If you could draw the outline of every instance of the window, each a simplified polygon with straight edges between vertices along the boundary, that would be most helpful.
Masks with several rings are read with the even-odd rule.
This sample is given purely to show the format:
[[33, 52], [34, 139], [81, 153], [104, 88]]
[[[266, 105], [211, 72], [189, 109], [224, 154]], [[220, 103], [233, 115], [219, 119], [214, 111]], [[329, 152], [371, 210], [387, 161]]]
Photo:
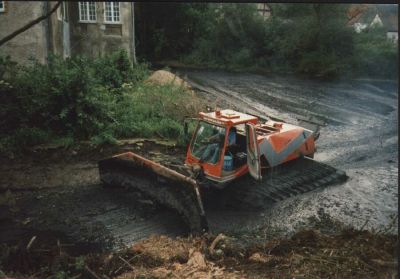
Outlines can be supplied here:
[[104, 5], [104, 21], [107, 23], [120, 23], [120, 3], [118, 2], [105, 2]]
[[224, 144], [226, 130], [225, 127], [221, 127], [204, 122], [205, 121], [200, 121], [197, 129], [194, 141], [190, 148], [192, 155], [197, 158], [204, 162], [208, 163], [215, 164], [220, 160], [221, 156], [222, 149]]
[[270, 17], [271, 13], [271, 9], [267, 3], [258, 3], [257, 5], [257, 9], [260, 15], [264, 17], [266, 19]]
[[79, 21], [82, 22], [96, 22], [97, 18], [96, 17], [96, 2], [79, 2]]
[[0, 1], [0, 12], [5, 12], [5, 1]]

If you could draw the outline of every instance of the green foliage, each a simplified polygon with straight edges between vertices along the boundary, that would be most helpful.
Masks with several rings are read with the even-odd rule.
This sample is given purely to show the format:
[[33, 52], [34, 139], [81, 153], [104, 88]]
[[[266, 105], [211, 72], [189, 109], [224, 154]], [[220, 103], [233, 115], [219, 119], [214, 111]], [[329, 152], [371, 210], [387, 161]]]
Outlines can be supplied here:
[[11, 153], [11, 154], [15, 153], [19, 151], [23, 151], [25, 147], [34, 145], [39, 144], [50, 141], [53, 135], [48, 131], [33, 127], [32, 128], [22, 127], [17, 129], [11, 133], [3, 136], [0, 140], [0, 153], [7, 154]]
[[96, 145], [112, 144], [116, 144], [117, 140], [113, 137], [112, 132], [108, 130], [102, 132], [97, 135], [92, 137], [91, 140], [92, 144]]
[[70, 136], [66, 135], [68, 136], [57, 137], [52, 140], [51, 143], [57, 146], [63, 147], [64, 148], [68, 148], [74, 145], [75, 141], [73, 137], [74, 136], [68, 135]]
[[0, 112], [8, 124], [2, 128], [6, 131], [12, 128], [11, 123], [17, 126], [25, 126], [51, 130], [56, 133], [71, 134], [78, 138], [84, 138], [101, 130], [105, 122], [109, 121], [107, 113], [109, 104], [112, 97], [99, 89], [100, 85], [98, 79], [97, 81], [90, 61], [82, 56], [64, 61], [57, 57], [50, 57], [48, 65], [36, 63], [31, 66], [23, 67], [19, 74], [10, 79], [13, 88], [0, 97], [6, 97], [0, 106]]
[[17, 69], [17, 63], [11, 60], [10, 56], [4, 56], [6, 57], [0, 56], [0, 81], [2, 81], [15, 73]]
[[58, 57], [51, 57], [45, 66], [36, 62], [28, 66], [18, 67], [8, 59], [1, 59], [0, 96], [0, 131], [3, 136], [0, 140], [0, 153], [17, 152], [21, 148], [43, 143], [51, 143], [67, 147], [72, 146], [77, 139], [90, 139], [94, 145], [115, 144], [117, 138], [140, 136], [141, 137], [153, 137], [178, 138], [182, 133], [182, 122], [185, 115], [192, 116], [197, 111], [196, 102], [191, 93], [180, 87], [170, 85], [164, 86], [145, 84], [144, 79], [148, 76], [149, 70], [146, 64], [132, 65], [125, 52], [121, 51], [93, 60], [84, 57], [75, 57], [64, 61]]
[[224, 4], [216, 10], [213, 30], [202, 36], [193, 52], [184, 59], [188, 62], [199, 62], [203, 64], [207, 64], [204, 58], [210, 61], [209, 65], [220, 64], [229, 69], [242, 69], [261, 68], [268, 71], [281, 72], [295, 72], [315, 76], [335, 76], [347, 66], [345, 62], [353, 53], [353, 40], [351, 32], [345, 25], [345, 13], [342, 5], [300, 4], [277, 4], [273, 5], [274, 16], [270, 19], [264, 20], [256, 13], [254, 4]]
[[84, 270], [85, 266], [85, 256], [80, 256], [76, 258], [75, 259], [75, 268], [79, 271], [80, 271]]
[[167, 58], [178, 58], [183, 54], [189, 53], [193, 47], [194, 41], [199, 32], [207, 32], [210, 24], [208, 14], [210, 11], [207, 3], [163, 3], [160, 9], [160, 3], [145, 2], [147, 3], [136, 3], [139, 13], [135, 15], [138, 22], [146, 22], [137, 26], [137, 30], [136, 35], [139, 42], [137, 50], [138, 54], [153, 60], [161, 60]]
[[[142, 48], [139, 53], [152, 60], [180, 59], [183, 63], [206, 67], [234, 70], [258, 70], [264, 72], [291, 73], [323, 78], [334, 78], [344, 74], [394, 77], [397, 73], [397, 47], [386, 39], [383, 31], [379, 37], [375, 34], [378, 30], [356, 35], [352, 27], [347, 26], [347, 12], [349, 4], [324, 4], [318, 3], [296, 4], [269, 4], [272, 9], [272, 16], [268, 19], [264, 19], [257, 13], [255, 4], [251, 3], [200, 3], [183, 4], [175, 3], [163, 4], [163, 9], [158, 9], [158, 2], [147, 6], [147, 2], [142, 8], [141, 20], [146, 22], [146, 28], [138, 33]], [[376, 10], [368, 12], [376, 15]]]
[[120, 50], [109, 55], [105, 55], [105, 56], [95, 60], [94, 63], [95, 74], [99, 79], [101, 84], [108, 87], [113, 88], [119, 88], [125, 83], [129, 82], [135, 84], [144, 79], [148, 75], [149, 71], [146, 64], [140, 64], [134, 67], [132, 65], [125, 50]]
[[67, 279], [68, 277], [68, 276], [67, 272], [63, 271], [58, 271], [57, 273], [56, 271], [55, 278], [58, 279]]
[[183, 88], [171, 85], [164, 86], [152, 85], [141, 85], [135, 88], [126, 88], [122, 94], [121, 99], [118, 105], [118, 110], [115, 111], [115, 118], [117, 121], [110, 127], [116, 137], [123, 137], [142, 136], [146, 137], [155, 136], [159, 136], [167, 138], [176, 138], [183, 134], [183, 129], [182, 124], [185, 116], [194, 116], [197, 112], [199, 105], [190, 93]]
[[398, 48], [396, 44], [386, 39], [386, 31], [382, 28], [369, 28], [357, 35], [355, 42], [355, 57], [353, 58], [354, 64], [354, 72], [359, 73], [364, 76], [372, 77], [397, 78], [398, 76]]
[[204, 14], [208, 23], [206, 32], [197, 29], [196, 38], [193, 51], [189, 54], [181, 59], [185, 62], [192, 62], [213, 67], [222, 65], [225, 68], [234, 69], [251, 67], [258, 63], [258, 56], [262, 47], [262, 40], [264, 31], [262, 18], [257, 14], [254, 4], [208, 4], [209, 11]]

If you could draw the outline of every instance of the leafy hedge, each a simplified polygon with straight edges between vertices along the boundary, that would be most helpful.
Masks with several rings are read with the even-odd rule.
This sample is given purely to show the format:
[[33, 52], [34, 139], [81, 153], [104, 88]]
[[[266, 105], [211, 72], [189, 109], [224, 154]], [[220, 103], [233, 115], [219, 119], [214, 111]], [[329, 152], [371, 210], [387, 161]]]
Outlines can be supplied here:
[[214, 23], [209, 32], [199, 32], [198, 40], [191, 53], [183, 57], [184, 62], [212, 66], [217, 65], [223, 68], [234, 70], [261, 70], [269, 72], [292, 72], [311, 76], [328, 77], [335, 77], [349, 69], [354, 50], [353, 31], [346, 26], [344, 5], [296, 4], [291, 5], [285, 4], [272, 4], [274, 13], [270, 19], [264, 20], [257, 12], [254, 4], [225, 4], [218, 7], [210, 19]]
[[0, 152], [41, 143], [55, 141], [62, 142], [69, 146], [74, 140], [83, 139], [90, 139], [97, 144], [114, 142], [116, 138], [139, 136], [143, 137], [160, 136], [168, 138], [178, 138], [182, 132], [182, 121], [185, 115], [192, 115], [196, 110], [197, 104], [192, 100], [192, 95], [183, 88], [170, 85], [164, 86], [145, 84], [144, 79], [150, 74], [146, 64], [132, 65], [125, 51], [121, 51], [94, 60], [83, 57], [77, 57], [65, 60], [58, 57], [51, 57], [46, 65], [35, 62], [28, 66], [18, 66], [8, 58], [0, 58], [0, 132], [3, 136], [0, 140]]
[[157, 3], [150, 5], [140, 4], [144, 29], [137, 33], [142, 44], [137, 48], [139, 53], [152, 60], [179, 60], [185, 64], [232, 70], [283, 73], [294, 73], [311, 77], [334, 78], [341, 76], [357, 76], [396, 77], [398, 72], [397, 53], [397, 45], [387, 41], [385, 30], [369, 28], [367, 32], [356, 34], [352, 27], [347, 26], [349, 4], [332, 4], [310, 3], [283, 4], [273, 3], [268, 5], [272, 8], [272, 16], [268, 19], [263, 19], [257, 11], [255, 3], [167, 3], [164, 9], [156, 9]]
[[354, 72], [358, 73], [363, 76], [370, 77], [379, 77], [396, 79], [398, 76], [398, 45], [392, 42], [386, 38], [386, 31], [382, 28], [370, 28], [356, 36], [355, 45], [354, 68]]

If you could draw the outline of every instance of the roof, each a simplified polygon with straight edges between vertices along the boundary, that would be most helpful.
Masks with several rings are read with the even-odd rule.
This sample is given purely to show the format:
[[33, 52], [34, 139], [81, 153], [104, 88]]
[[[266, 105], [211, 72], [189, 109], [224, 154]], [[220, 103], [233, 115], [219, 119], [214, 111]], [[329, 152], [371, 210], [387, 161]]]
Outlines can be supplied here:
[[217, 116], [217, 111], [207, 113], [201, 112], [199, 113], [201, 119], [207, 120], [216, 124], [225, 125], [234, 125], [246, 123], [250, 122], [256, 124], [258, 120], [258, 118], [254, 116], [239, 112], [228, 109], [227, 109], [219, 111], [221, 115]]
[[352, 5], [351, 5], [347, 12], [348, 21], [347, 25], [352, 25], [360, 21], [361, 18], [369, 8], [369, 5], [365, 4], [354, 4]]

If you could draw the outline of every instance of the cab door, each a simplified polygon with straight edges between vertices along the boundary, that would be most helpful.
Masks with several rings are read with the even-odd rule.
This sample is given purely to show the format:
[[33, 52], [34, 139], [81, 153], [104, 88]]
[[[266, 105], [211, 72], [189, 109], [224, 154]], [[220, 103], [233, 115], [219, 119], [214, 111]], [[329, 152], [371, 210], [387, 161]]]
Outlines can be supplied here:
[[257, 180], [261, 180], [262, 178], [261, 173], [261, 169], [260, 156], [259, 147], [257, 143], [257, 138], [255, 128], [253, 124], [247, 124], [245, 125], [246, 129], [246, 137], [247, 159], [247, 163], [250, 175]]

